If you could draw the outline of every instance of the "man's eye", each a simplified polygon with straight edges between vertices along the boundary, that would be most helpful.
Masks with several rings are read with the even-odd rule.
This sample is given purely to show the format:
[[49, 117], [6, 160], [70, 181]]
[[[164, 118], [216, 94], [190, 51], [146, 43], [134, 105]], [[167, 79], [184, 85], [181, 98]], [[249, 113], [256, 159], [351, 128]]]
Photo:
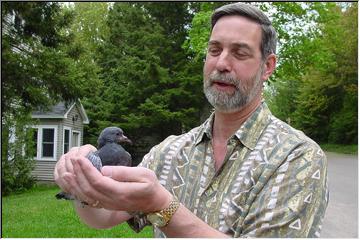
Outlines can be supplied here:
[[249, 54], [242, 52], [235, 52], [235, 57], [237, 58], [244, 59], [242, 58], [246, 58], [250, 55]]
[[220, 54], [221, 53], [221, 49], [217, 48], [209, 48], [208, 51], [210, 55], [215, 56]]

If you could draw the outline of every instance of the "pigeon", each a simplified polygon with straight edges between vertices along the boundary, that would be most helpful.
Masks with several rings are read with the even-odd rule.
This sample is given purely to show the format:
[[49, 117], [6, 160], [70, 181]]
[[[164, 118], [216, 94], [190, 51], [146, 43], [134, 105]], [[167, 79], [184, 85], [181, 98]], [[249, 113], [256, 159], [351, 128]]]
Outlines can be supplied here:
[[[90, 152], [87, 157], [97, 170], [100, 171], [102, 166], [132, 166], [132, 160], [131, 155], [119, 144], [126, 143], [132, 144], [132, 141], [125, 136], [123, 130], [117, 127], [106, 127], [101, 133], [99, 137], [97, 142], [97, 146], [98, 150], [95, 152]], [[75, 200], [75, 197], [68, 193], [64, 192], [60, 192], [54, 196], [58, 199]], [[87, 205], [86, 201], [81, 203]]]

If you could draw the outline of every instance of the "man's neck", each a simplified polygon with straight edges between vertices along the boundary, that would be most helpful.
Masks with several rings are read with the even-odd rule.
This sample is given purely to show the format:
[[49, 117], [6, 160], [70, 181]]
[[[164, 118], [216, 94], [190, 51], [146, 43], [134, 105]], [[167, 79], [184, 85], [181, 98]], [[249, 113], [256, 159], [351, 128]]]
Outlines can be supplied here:
[[238, 111], [229, 113], [220, 112], [215, 110], [215, 117], [213, 127], [213, 140], [222, 142], [226, 142], [241, 126], [251, 115], [257, 108], [261, 103], [261, 97], [257, 97]]

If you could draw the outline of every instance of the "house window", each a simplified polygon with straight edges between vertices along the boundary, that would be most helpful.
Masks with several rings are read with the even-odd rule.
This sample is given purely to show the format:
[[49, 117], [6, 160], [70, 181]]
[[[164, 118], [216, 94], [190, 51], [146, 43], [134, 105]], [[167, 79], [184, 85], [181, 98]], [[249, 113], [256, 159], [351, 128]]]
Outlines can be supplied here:
[[80, 146], [80, 132], [78, 131], [72, 131], [72, 147], [75, 147]]
[[69, 151], [70, 143], [70, 129], [64, 129], [64, 149], [63, 153], [67, 153]]
[[34, 146], [36, 149], [36, 154], [35, 156], [37, 160], [57, 160], [56, 158], [57, 136], [57, 126], [51, 125], [38, 125], [33, 127], [35, 128], [33, 138], [34, 140]]
[[54, 158], [54, 154], [55, 138], [55, 133], [54, 135], [55, 130], [51, 128], [43, 128], [42, 131], [42, 157], [47, 157]]

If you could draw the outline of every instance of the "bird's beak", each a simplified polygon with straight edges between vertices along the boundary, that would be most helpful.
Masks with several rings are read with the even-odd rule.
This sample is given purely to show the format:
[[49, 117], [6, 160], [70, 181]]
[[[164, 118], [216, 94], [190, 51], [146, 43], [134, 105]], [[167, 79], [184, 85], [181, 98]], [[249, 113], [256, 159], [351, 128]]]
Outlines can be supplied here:
[[118, 142], [121, 143], [128, 143], [132, 145], [132, 141], [129, 139], [124, 135], [120, 137]]

